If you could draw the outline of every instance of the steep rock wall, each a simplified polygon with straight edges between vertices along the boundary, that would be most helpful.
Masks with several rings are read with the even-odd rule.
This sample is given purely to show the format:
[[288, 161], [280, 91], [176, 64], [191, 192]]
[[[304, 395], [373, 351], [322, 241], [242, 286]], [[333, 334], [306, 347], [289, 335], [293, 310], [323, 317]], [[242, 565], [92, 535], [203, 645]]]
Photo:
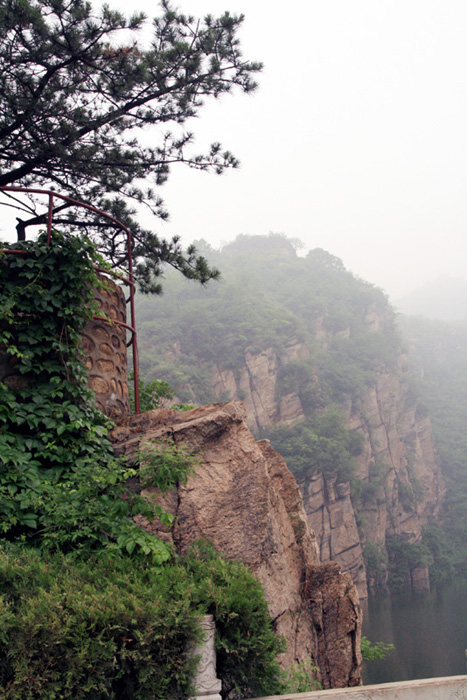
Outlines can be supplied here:
[[142, 527], [172, 542], [182, 554], [194, 540], [204, 538], [212, 541], [216, 549], [228, 557], [244, 561], [263, 585], [277, 631], [286, 637], [288, 647], [283, 659], [284, 665], [309, 659], [320, 669], [320, 680], [325, 688], [357, 685], [361, 682], [360, 651], [361, 611], [356, 590], [349, 575], [341, 573], [337, 564], [320, 564], [315, 536], [309, 527], [298, 487], [285, 462], [265, 440], [256, 442], [248, 428], [244, 411], [240, 403], [208, 405], [181, 414], [169, 409], [161, 409], [130, 418], [128, 427], [117, 427], [113, 433], [117, 453], [125, 454], [130, 462], [141, 442], [167, 440], [190, 445], [203, 459], [186, 485], [163, 497], [154, 489], [147, 489], [146, 496], [162, 504], [176, 515], [172, 529], [162, 528], [159, 523], [140, 521]]
[[243, 400], [247, 412], [248, 424], [253, 431], [280, 423], [287, 423], [303, 417], [304, 413], [300, 399], [296, 392], [287, 393], [279, 398], [278, 384], [280, 367], [295, 359], [303, 360], [309, 357], [309, 349], [295, 338], [291, 338], [289, 343], [283, 346], [279, 351], [272, 348], [268, 348], [262, 352], [255, 354], [248, 351], [245, 353], [244, 364], [237, 373], [229, 369], [225, 370], [218, 366], [213, 367], [213, 382], [214, 390], [219, 397], [226, 395], [236, 400]]
[[[336, 560], [352, 577], [362, 598], [378, 587], [385, 587], [387, 580], [387, 540], [393, 535], [413, 544], [421, 540], [423, 527], [439, 514], [445, 491], [429, 420], [410, 388], [406, 354], [400, 353], [395, 367], [389, 369], [381, 362], [372, 385], [367, 387], [357, 401], [349, 400], [345, 410], [347, 429], [360, 432], [364, 438], [362, 452], [358, 459], [357, 476], [361, 483], [361, 493], [351, 495], [350, 483], [343, 483], [319, 473], [299, 482], [310, 527], [316, 534], [322, 561]], [[306, 416], [298, 391], [282, 394], [279, 390], [281, 368], [294, 359], [308, 359], [309, 351], [306, 345], [295, 338], [279, 351], [271, 347], [258, 354], [246, 353], [244, 366], [235, 373], [217, 366], [213, 369], [213, 382], [219, 395], [227, 392], [232, 398], [244, 400], [250, 427], [255, 431], [301, 420]], [[316, 336], [323, 349], [327, 349], [337, 337], [348, 338], [351, 329], [343, 329], [334, 334], [325, 328], [324, 318], [316, 321]], [[421, 590], [430, 586], [427, 567], [412, 570], [411, 576], [413, 589]], [[374, 308], [369, 308], [364, 321], [371, 331], [381, 332], [384, 322]]]
[[[438, 457], [434, 445], [430, 421], [416, 399], [412, 398], [407, 379], [407, 368], [405, 355], [400, 357], [397, 371], [393, 373], [382, 372], [364, 397], [360, 409], [349, 411], [348, 426], [362, 432], [370, 449], [366, 449], [358, 459], [358, 474], [363, 482], [366, 496], [360, 506], [360, 528], [363, 544], [374, 542], [384, 555], [387, 538], [396, 535], [406, 542], [420, 542], [422, 529], [429, 521], [438, 517], [445, 493], [444, 481], [441, 474]], [[412, 587], [419, 590], [429, 587], [428, 570], [412, 571]], [[384, 563], [380, 570], [370, 571], [369, 580], [370, 589], [377, 585], [378, 576], [384, 580]]]

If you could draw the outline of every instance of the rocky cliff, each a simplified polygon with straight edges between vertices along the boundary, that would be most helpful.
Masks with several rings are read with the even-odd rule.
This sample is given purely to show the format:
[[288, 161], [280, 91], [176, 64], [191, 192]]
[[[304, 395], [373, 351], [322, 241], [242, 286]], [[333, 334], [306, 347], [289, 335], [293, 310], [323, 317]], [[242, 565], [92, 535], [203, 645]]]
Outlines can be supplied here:
[[[291, 245], [285, 255], [283, 237], [275, 234], [268, 237], [242, 236], [212, 259], [225, 273], [225, 282], [201, 293], [178, 286], [168, 290], [163, 310], [141, 304], [144, 321], [141, 341], [143, 374], [170, 382], [182, 400], [201, 404], [209, 400], [241, 400], [245, 404], [249, 426], [257, 436], [270, 438], [274, 447], [286, 457], [301, 489], [310, 527], [315, 531], [322, 561], [336, 560], [352, 576], [362, 597], [375, 588], [386, 588], [389, 569], [417, 589], [428, 586], [427, 561], [421, 541], [423, 527], [439, 514], [445, 490], [429, 422], [413, 388], [406, 358], [395, 324], [395, 316], [383, 292], [350, 274], [339, 259], [318, 248], [299, 258]], [[311, 423], [337, 406], [348, 434], [361, 440], [360, 449], [348, 454], [348, 471], [338, 467], [346, 448], [342, 436], [317, 430]], [[322, 451], [324, 441], [327, 452], [325, 461], [319, 465], [314, 453]], [[301, 422], [304, 427], [298, 438], [296, 433]]]
[[186, 485], [164, 497], [153, 489], [146, 490], [146, 497], [161, 503], [176, 516], [170, 531], [157, 523], [140, 522], [141, 526], [173, 543], [182, 554], [193, 541], [202, 538], [212, 541], [217, 550], [228, 557], [243, 560], [262, 583], [277, 631], [285, 636], [288, 645], [283, 659], [284, 665], [308, 659], [320, 669], [318, 678], [325, 688], [357, 685], [361, 682], [360, 649], [361, 611], [356, 590], [349, 575], [341, 572], [336, 563], [320, 563], [316, 539], [309, 526], [298, 487], [284, 460], [274, 451], [267, 440], [256, 441], [248, 428], [243, 407], [238, 403], [210, 405], [182, 413], [169, 409], [160, 409], [131, 418], [128, 426], [116, 428], [113, 434], [117, 453], [126, 455], [130, 462], [140, 445], [147, 441], [173, 441], [191, 446], [201, 458], [201, 463]]
[[[348, 400], [344, 414], [347, 428], [364, 436], [361, 454], [357, 458], [357, 489], [351, 489], [350, 483], [339, 481], [338, 477], [317, 473], [310, 478], [298, 478], [310, 527], [315, 532], [322, 561], [336, 561], [351, 574], [361, 597], [366, 597], [368, 591], [386, 585], [388, 557], [386, 545], [388, 538], [395, 536], [409, 543], [421, 542], [423, 526], [438, 516], [445, 490], [431, 431], [430, 420], [411, 391], [406, 355], [400, 353], [395, 367], [390, 371], [381, 365], [372, 385], [356, 401]], [[293, 359], [305, 359], [310, 355], [307, 346], [294, 339], [278, 352], [271, 347], [258, 354], [246, 353], [244, 367], [236, 374], [217, 365], [214, 370], [213, 382], [219, 394], [227, 391], [234, 398], [242, 398], [246, 408], [249, 424], [253, 431], [265, 430], [274, 426], [303, 419], [305, 415], [298, 390], [281, 395], [278, 389], [281, 368]], [[429, 586], [427, 566], [417, 566], [411, 572], [411, 586], [418, 591]], [[317, 334], [324, 349], [333, 343], [332, 334], [323, 332], [321, 323], [321, 332]], [[380, 320], [373, 310], [368, 315], [368, 320], [378, 333]], [[340, 337], [345, 337], [346, 330], [340, 332]], [[315, 377], [312, 382], [320, 384]]]

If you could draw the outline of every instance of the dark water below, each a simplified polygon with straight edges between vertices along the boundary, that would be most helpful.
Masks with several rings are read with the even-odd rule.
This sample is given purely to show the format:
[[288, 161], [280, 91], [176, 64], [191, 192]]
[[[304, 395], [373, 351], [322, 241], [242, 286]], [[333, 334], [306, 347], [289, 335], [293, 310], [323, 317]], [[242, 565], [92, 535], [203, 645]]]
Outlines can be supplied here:
[[364, 684], [380, 683], [421, 678], [440, 677], [467, 673], [465, 651], [467, 647], [467, 580], [460, 580], [431, 593], [420, 595], [409, 593], [400, 595], [369, 600], [364, 606], [363, 634], [373, 642], [380, 641], [394, 644], [396, 648], [384, 659], [366, 663], [364, 670]]

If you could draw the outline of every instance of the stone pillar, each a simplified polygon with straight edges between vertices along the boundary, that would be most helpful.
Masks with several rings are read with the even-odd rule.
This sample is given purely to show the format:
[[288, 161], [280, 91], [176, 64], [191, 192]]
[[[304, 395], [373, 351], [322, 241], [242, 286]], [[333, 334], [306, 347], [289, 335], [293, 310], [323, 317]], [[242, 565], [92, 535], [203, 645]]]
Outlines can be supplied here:
[[[127, 332], [125, 328], [109, 321], [93, 320], [86, 324], [83, 334], [81, 345], [84, 355], [84, 361], [88, 371], [88, 386], [96, 393], [96, 403], [99, 409], [120, 425], [130, 413], [127, 379], [127, 349], [126, 342]], [[126, 304], [123, 290], [111, 279], [99, 275], [104, 287], [95, 291], [95, 296], [100, 308], [100, 315], [126, 323]], [[18, 360], [7, 353], [5, 347], [0, 346], [0, 382], [4, 382], [14, 391], [28, 385], [30, 380], [27, 375], [22, 374], [17, 370]]]
[[[130, 413], [127, 380], [127, 359], [126, 332], [125, 328], [114, 323], [100, 320], [92, 320], [86, 324], [83, 335], [82, 346], [89, 375], [88, 385], [95, 392], [97, 405], [100, 410], [114, 420], [117, 424], [122, 423]], [[124, 291], [110, 279], [100, 276], [104, 284], [104, 288], [96, 290], [96, 296], [102, 315], [119, 321], [126, 322], [126, 308]]]
[[221, 682], [216, 676], [216, 655], [214, 642], [215, 628], [215, 623], [212, 615], [205, 615], [201, 623], [201, 628], [203, 632], [204, 640], [195, 650], [195, 655], [200, 657], [197, 673], [195, 681], [196, 695], [193, 700], [221, 700], [220, 689], [221, 691]]

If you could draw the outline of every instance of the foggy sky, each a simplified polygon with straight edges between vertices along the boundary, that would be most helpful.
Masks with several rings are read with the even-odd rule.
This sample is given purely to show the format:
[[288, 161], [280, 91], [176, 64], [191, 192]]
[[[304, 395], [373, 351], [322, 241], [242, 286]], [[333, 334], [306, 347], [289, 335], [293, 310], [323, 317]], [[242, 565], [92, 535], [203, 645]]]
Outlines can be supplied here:
[[[300, 238], [308, 248], [322, 247], [343, 259], [346, 267], [396, 297], [442, 274], [467, 278], [467, 208], [467, 3], [463, 0], [325, 0], [275, 4], [261, 0], [178, 0], [178, 7], [197, 16], [229, 10], [247, 15], [241, 37], [246, 58], [265, 62], [259, 89], [252, 97], [237, 93], [205, 106], [188, 127], [196, 133], [195, 153], [217, 140], [241, 159], [241, 167], [220, 177], [176, 167], [160, 192], [170, 212], [170, 222], [157, 224], [157, 231], [165, 237], [180, 233], [184, 242], [203, 237], [216, 247], [242, 233], [263, 234], [273, 231]], [[156, 15], [159, 6], [147, 0], [135, 0], [132, 9]], [[110, 0], [109, 5], [126, 10], [123, 0]]]
[[[241, 159], [241, 169], [218, 177], [177, 168], [162, 192], [171, 213], [171, 222], [163, 227], [166, 234], [180, 233], [186, 241], [203, 237], [216, 246], [240, 233], [267, 234], [270, 230], [301, 238], [308, 248], [320, 246], [341, 257], [351, 271], [383, 288], [395, 297], [443, 274], [467, 278], [467, 3], [462, 0], [327, 0], [274, 4], [261, 0], [185, 0], [177, 6], [198, 16], [228, 10], [246, 15], [241, 37], [246, 58], [265, 62], [258, 91], [252, 96], [237, 94], [207, 106], [193, 125], [199, 147], [218, 139]], [[148, 13], [153, 3], [139, 2]]]

